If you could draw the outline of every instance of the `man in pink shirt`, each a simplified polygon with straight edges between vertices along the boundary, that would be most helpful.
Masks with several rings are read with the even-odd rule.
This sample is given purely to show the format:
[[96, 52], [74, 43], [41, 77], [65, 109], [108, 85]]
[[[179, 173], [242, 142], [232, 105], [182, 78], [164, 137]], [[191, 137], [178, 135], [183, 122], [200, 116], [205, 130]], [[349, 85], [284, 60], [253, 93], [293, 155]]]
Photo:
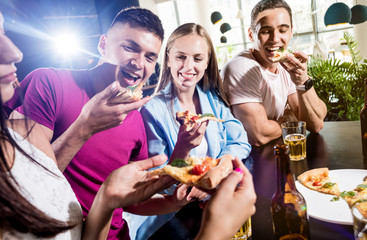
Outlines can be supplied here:
[[[112, 171], [132, 161], [147, 159], [147, 144], [145, 130], [141, 115], [137, 109], [148, 101], [149, 97], [134, 103], [122, 104], [112, 104], [107, 100], [118, 91], [130, 86], [145, 82], [154, 71], [163, 38], [163, 29], [159, 18], [147, 9], [137, 8], [130, 8], [122, 11], [117, 15], [107, 33], [101, 36], [98, 48], [101, 55], [100, 61], [95, 68], [86, 70], [49, 69], [38, 69], [29, 74], [21, 83], [20, 91], [24, 93], [24, 104], [18, 108], [15, 97], [7, 106], [16, 110], [11, 113], [11, 118], [22, 118], [24, 114], [42, 125], [45, 134], [52, 144], [59, 167], [64, 173], [75, 193], [82, 207], [84, 216], [87, 215], [97, 191]], [[149, 200], [142, 205], [130, 207], [126, 210], [138, 214], [164, 214], [179, 210], [184, 204], [197, 197], [193, 191], [186, 195], [187, 187], [182, 187], [181, 192], [181, 198], [174, 195], [169, 198], [160, 197]], [[110, 239], [129, 239], [127, 223], [122, 219], [122, 209], [115, 209], [108, 237]]]
[[301, 51], [286, 55], [286, 61], [280, 63], [272, 61], [275, 51], [281, 48], [286, 49], [293, 35], [292, 14], [290, 7], [284, 0], [262, 0], [257, 3], [251, 14], [251, 26], [249, 30], [249, 37], [254, 43], [253, 48], [241, 53], [229, 61], [224, 67], [221, 72], [223, 78], [229, 94], [233, 113], [243, 124], [248, 135], [249, 141], [252, 145], [259, 146], [267, 143], [281, 136], [281, 130], [280, 123], [289, 120], [301, 120], [306, 122], [307, 129], [312, 132], [318, 132], [322, 129], [327, 110], [325, 103], [320, 99], [312, 86], [312, 80], [307, 73], [307, 55]]

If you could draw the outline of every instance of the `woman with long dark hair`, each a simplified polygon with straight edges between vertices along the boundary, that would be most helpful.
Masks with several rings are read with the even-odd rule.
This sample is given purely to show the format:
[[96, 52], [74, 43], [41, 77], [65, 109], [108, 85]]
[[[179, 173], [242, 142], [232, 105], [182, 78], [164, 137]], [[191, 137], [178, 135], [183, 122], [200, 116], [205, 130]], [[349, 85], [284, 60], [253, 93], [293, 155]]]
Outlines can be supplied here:
[[[0, 239], [36, 239], [41, 238], [64, 239], [105, 239], [107, 235], [113, 210], [118, 207], [125, 207], [145, 200], [171, 183], [173, 179], [150, 177], [145, 170], [160, 165], [168, 159], [164, 156], [159, 156], [132, 164], [116, 170], [111, 174], [100, 189], [94, 201], [84, 227], [84, 234], [82, 234], [83, 215], [80, 205], [68, 182], [56, 165], [56, 160], [50, 144], [39, 125], [25, 119], [7, 120], [4, 114], [3, 103], [9, 100], [14, 95], [14, 89], [18, 84], [15, 63], [22, 61], [22, 53], [5, 34], [3, 26], [4, 19], [0, 11], [0, 95], [1, 101], [0, 108], [1, 112], [0, 121]], [[137, 181], [142, 184], [136, 186]]]

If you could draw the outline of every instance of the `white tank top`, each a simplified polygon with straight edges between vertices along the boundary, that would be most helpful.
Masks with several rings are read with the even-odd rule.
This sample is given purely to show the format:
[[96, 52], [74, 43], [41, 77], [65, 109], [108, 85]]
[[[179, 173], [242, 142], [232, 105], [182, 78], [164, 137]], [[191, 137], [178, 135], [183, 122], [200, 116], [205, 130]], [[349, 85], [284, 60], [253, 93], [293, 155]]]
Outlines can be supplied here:
[[[25, 198], [36, 207], [47, 214], [49, 216], [62, 221], [70, 221], [74, 223], [80, 223], [72, 229], [57, 235], [56, 237], [47, 239], [67, 240], [81, 239], [82, 223], [83, 217], [81, 207], [71, 187], [66, 179], [58, 168], [55, 162], [44, 153], [24, 139], [20, 135], [9, 128], [9, 131], [17, 143], [22, 149], [50, 171], [49, 172], [37, 164], [33, 162], [15, 148], [15, 157], [14, 164], [10, 171], [20, 186], [20, 191]], [[16, 233], [11, 233], [3, 231], [2, 240], [13, 239], [41, 239], [30, 234]]]

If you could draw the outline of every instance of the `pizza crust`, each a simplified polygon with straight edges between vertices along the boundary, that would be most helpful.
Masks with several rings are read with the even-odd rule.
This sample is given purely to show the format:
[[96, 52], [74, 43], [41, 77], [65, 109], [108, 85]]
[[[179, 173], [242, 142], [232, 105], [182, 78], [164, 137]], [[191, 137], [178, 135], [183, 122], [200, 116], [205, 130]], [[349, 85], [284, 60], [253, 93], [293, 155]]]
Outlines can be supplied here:
[[187, 185], [201, 187], [207, 189], [212, 189], [218, 186], [223, 179], [228, 176], [229, 173], [233, 171], [233, 167], [232, 160], [235, 158], [231, 155], [227, 154], [222, 156], [222, 157], [218, 159], [218, 164], [207, 171], [203, 174], [199, 175], [195, 175], [190, 172], [198, 162], [193, 162], [193, 164], [188, 166], [182, 167], [175, 167], [170, 165], [166, 165], [165, 167], [151, 171], [150, 174], [155, 175], [169, 175], [178, 181], [187, 184]]
[[137, 86], [136, 86], [125, 88], [125, 91], [119, 91], [114, 95], [110, 98], [108, 100], [109, 103], [116, 104], [126, 103], [139, 101], [143, 96], [142, 86], [145, 84], [141, 83]]
[[189, 110], [185, 111], [180, 111], [176, 112], [176, 119], [181, 125], [185, 125], [185, 129], [186, 131], [190, 131], [195, 125], [195, 124], [209, 120], [215, 121], [218, 122], [224, 122], [224, 120], [222, 119], [217, 118], [214, 114], [207, 113], [201, 114], [194, 114], [189, 112]]
[[202, 187], [206, 189], [212, 189], [219, 185], [222, 180], [226, 177], [233, 171], [233, 167], [232, 160], [234, 159], [232, 155], [225, 155], [221, 157], [221, 159], [216, 167], [212, 168], [201, 178], [197, 181], [196, 186]]

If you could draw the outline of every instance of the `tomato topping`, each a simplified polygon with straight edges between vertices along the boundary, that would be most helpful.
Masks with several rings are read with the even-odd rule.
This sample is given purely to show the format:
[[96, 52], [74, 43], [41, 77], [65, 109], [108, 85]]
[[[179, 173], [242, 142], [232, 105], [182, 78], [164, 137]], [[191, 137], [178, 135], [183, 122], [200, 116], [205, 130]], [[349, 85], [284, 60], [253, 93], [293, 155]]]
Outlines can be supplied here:
[[195, 165], [191, 171], [192, 174], [195, 175], [200, 175], [204, 173], [210, 169], [211, 168], [207, 165]]
[[196, 116], [191, 117], [191, 120], [195, 121], [199, 119], [199, 116], [195, 115]]
[[312, 185], [315, 186], [321, 186], [322, 184], [320, 182], [316, 181], [315, 182], [314, 181]]

